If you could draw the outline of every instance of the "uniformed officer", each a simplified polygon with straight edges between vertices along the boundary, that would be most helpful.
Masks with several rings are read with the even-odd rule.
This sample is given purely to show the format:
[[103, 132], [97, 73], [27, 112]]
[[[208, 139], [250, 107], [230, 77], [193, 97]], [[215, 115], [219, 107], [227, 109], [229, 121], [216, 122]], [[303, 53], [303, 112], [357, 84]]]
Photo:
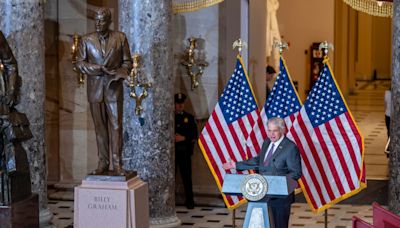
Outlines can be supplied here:
[[176, 93], [174, 99], [175, 97], [175, 151], [176, 167], [178, 168], [182, 178], [185, 194], [186, 201], [185, 203], [187, 208], [190, 209], [194, 208], [193, 192], [192, 187], [192, 178], [191, 161], [191, 157], [193, 153], [193, 148], [195, 141], [197, 138], [197, 126], [194, 119], [193, 115], [190, 114], [184, 111], [184, 104], [186, 97], [186, 95], [182, 93]]

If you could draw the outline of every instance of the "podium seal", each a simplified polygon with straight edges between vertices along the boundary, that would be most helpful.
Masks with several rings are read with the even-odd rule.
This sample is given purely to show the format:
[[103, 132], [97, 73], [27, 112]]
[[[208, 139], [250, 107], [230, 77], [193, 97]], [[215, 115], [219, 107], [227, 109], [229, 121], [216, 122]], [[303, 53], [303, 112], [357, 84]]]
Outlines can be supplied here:
[[263, 199], [266, 194], [268, 190], [268, 184], [266, 180], [262, 175], [258, 174], [251, 174], [247, 176], [246, 176], [242, 182], [241, 185], [241, 192], [246, 199], [250, 201], [257, 201]]

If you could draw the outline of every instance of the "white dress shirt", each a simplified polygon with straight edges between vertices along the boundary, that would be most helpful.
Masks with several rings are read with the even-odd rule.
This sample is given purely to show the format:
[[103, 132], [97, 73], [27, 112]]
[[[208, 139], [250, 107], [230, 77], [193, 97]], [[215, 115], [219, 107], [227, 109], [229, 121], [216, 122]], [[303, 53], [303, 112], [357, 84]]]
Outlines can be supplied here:
[[284, 137], [284, 135], [282, 135], [276, 142], [272, 142], [272, 140], [268, 147], [267, 152], [265, 155], [264, 160], [265, 161], [272, 146], [273, 144], [274, 146], [272, 153], [273, 154], [274, 154], [279, 145], [282, 141]]

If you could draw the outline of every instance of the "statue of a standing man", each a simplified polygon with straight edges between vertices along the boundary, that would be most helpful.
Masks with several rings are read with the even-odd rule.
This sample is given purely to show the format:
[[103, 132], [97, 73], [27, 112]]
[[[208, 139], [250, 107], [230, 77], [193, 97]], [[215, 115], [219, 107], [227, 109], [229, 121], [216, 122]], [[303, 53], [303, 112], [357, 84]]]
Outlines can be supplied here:
[[121, 175], [125, 174], [122, 168], [122, 123], [123, 89], [123, 79], [127, 77], [132, 67], [132, 63], [129, 46], [125, 34], [121, 32], [109, 30], [111, 22], [111, 13], [109, 9], [101, 8], [96, 11], [95, 24], [96, 31], [83, 36], [78, 50], [76, 67], [83, 73], [87, 75], [87, 92], [91, 113], [94, 121], [98, 151], [99, 160], [97, 169], [92, 174], [99, 175], [108, 173], [110, 161], [109, 154], [111, 150], [113, 166], [114, 174]]

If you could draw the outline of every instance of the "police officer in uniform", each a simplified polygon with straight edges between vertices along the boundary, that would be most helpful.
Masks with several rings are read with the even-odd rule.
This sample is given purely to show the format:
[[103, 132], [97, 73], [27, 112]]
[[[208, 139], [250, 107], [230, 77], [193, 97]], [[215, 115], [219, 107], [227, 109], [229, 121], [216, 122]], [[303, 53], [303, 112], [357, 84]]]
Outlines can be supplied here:
[[191, 157], [193, 153], [193, 148], [195, 141], [197, 138], [197, 126], [194, 119], [193, 115], [190, 114], [184, 111], [184, 104], [186, 97], [186, 95], [182, 93], [176, 93], [174, 99], [175, 97], [175, 151], [176, 167], [178, 168], [182, 178], [185, 194], [186, 201], [185, 204], [188, 209], [193, 209], [194, 205], [192, 185], [192, 180]]

